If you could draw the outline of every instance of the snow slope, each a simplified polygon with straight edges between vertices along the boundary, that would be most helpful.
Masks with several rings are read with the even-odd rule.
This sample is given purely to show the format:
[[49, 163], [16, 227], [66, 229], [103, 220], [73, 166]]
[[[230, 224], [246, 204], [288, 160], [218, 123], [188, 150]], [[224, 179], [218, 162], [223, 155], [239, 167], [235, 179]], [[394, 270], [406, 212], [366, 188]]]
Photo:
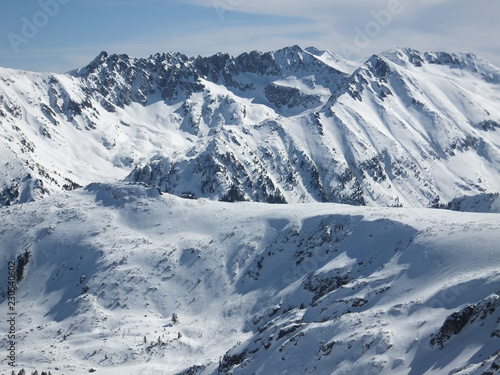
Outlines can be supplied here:
[[47, 195], [96, 182], [110, 182], [120, 179], [161, 187], [162, 191], [180, 196], [185, 192], [215, 200], [272, 202], [335, 202], [359, 205], [423, 207], [446, 205], [453, 199], [481, 194], [494, 194], [500, 191], [499, 167], [500, 163], [500, 70], [472, 54], [431, 53], [402, 48], [375, 55], [362, 64], [347, 61], [327, 51], [292, 46], [273, 52], [249, 52], [236, 57], [220, 54], [208, 57], [188, 57], [178, 53], [166, 53], [142, 58], [102, 53], [87, 66], [64, 75], [0, 69], [0, 201], [2, 205], [33, 201]]
[[[500, 218], [497, 214], [456, 212], [436, 209], [360, 207], [320, 203], [276, 205], [257, 203], [230, 203], [183, 199], [140, 184], [93, 184], [84, 188], [58, 194], [30, 203], [0, 208], [0, 274], [5, 275], [8, 262], [27, 252], [29, 261], [19, 273], [22, 277], [17, 290], [17, 366], [29, 369], [49, 370], [54, 374], [82, 374], [95, 367], [102, 374], [447, 374], [498, 374], [500, 341]], [[0, 283], [1, 309], [7, 311], [5, 284]], [[6, 361], [2, 359], [3, 372], [7, 371]], [[175, 312], [179, 322], [171, 322]]]

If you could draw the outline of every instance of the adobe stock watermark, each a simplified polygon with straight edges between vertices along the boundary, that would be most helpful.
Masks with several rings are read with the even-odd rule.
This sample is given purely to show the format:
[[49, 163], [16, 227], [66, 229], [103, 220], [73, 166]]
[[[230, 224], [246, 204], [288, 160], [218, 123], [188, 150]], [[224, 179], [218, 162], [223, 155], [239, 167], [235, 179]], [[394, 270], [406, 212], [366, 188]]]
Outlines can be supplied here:
[[352, 56], [361, 54], [362, 50], [368, 47], [374, 40], [380, 36], [384, 29], [386, 29], [392, 22], [396, 16], [402, 13], [405, 9], [404, 3], [409, 3], [414, 0], [389, 0], [385, 8], [378, 10], [372, 10], [370, 13], [372, 18], [362, 27], [355, 27], [352, 43], [342, 42], [340, 45], [340, 50], [344, 56], [348, 58]]
[[68, 4], [71, 0], [39, 0], [37, 3], [40, 9], [34, 13], [31, 17], [21, 17], [21, 24], [22, 22], [20, 33], [9, 32], [7, 36], [12, 47], [15, 53], [19, 53], [22, 45], [28, 44], [31, 40], [37, 36], [41, 29], [47, 26], [51, 18], [56, 17], [60, 10], [62, 5]]
[[7, 355], [8, 365], [15, 368], [16, 360], [16, 353], [17, 349], [16, 336], [16, 320], [17, 316], [16, 307], [16, 292], [17, 288], [16, 279], [16, 270], [17, 268], [15, 260], [8, 263], [8, 274], [7, 283], [8, 287], [7, 298], [8, 304], [7, 321], [8, 325], [7, 338]]
[[243, 2], [245, 0], [214, 0], [212, 4], [213, 7], [218, 15], [220, 20], [223, 21], [225, 20], [225, 15], [227, 12], [231, 12], [236, 10]]

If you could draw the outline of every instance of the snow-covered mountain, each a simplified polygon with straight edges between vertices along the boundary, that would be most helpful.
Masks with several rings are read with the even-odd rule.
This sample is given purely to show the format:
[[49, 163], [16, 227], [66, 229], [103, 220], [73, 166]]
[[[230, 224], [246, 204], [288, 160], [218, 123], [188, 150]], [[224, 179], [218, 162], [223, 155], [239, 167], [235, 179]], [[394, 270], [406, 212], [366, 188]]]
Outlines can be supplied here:
[[427, 207], [445, 205], [458, 197], [499, 193], [500, 137], [500, 70], [472, 54], [424, 53], [409, 49], [400, 49], [373, 56], [364, 63], [347, 61], [329, 52], [295, 46], [268, 53], [252, 52], [233, 57], [224, 54], [193, 58], [176, 53], [157, 54], [146, 59], [102, 53], [86, 67], [64, 74], [43, 74], [0, 69], [0, 152], [2, 163], [0, 170], [0, 200], [3, 205], [30, 201], [46, 195], [96, 182], [110, 182], [121, 179], [157, 186], [164, 192], [231, 201], [240, 200], [280, 203], [307, 202], [337, 202], [362, 205]]
[[[64, 74], [38, 73], [0, 69], [0, 273], [16, 280], [0, 282], [0, 309], [15, 316], [15, 326], [3, 318], [2, 332], [15, 332], [14, 341], [4, 334], [0, 341], [5, 354], [14, 345], [16, 368], [65, 375], [92, 372], [113, 375], [133, 374], [192, 375], [309, 374], [500, 375], [500, 101], [500, 69], [471, 54], [427, 53], [402, 48], [370, 57], [366, 62], [350, 62], [329, 52], [295, 46], [273, 52], [191, 58], [175, 52], [143, 58], [102, 53], [86, 67]], [[0, 361], [0, 375], [12, 373], [5, 356]]]
[[[475, 375], [500, 373], [500, 258], [499, 250], [500, 216], [496, 214], [460, 213], [447, 210], [403, 208], [373, 208], [321, 203], [280, 205], [214, 202], [206, 199], [185, 200], [141, 184], [95, 184], [30, 203], [0, 208], [0, 273], [6, 276], [8, 262], [17, 259], [17, 368], [37, 369], [57, 374], [82, 374], [94, 369], [103, 374], [213, 374], [444, 374]], [[0, 307], [7, 312], [6, 285], [0, 282]], [[8, 347], [6, 336], [2, 336], [1, 347]], [[10, 374], [4, 361], [1, 373]]]

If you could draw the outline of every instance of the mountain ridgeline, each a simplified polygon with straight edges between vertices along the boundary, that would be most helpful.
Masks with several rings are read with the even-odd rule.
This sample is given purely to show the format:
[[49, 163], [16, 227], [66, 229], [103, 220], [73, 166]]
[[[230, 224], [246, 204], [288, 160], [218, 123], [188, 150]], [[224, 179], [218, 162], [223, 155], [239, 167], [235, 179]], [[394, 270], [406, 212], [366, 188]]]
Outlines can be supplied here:
[[226, 54], [195, 58], [176, 53], [165, 53], [143, 58], [101, 53], [86, 67], [63, 74], [37, 73], [0, 69], [0, 153], [3, 165], [0, 174], [0, 205], [28, 202], [62, 190], [69, 190], [95, 182], [108, 182], [120, 179], [155, 186], [167, 193], [227, 201], [252, 201], [274, 203], [335, 202], [362, 205], [427, 207], [444, 206], [453, 200], [468, 196], [481, 196], [500, 192], [500, 136], [500, 70], [473, 54], [423, 53], [409, 49], [398, 49], [372, 56], [364, 63], [348, 61], [327, 51], [295, 46], [265, 53], [255, 51], [234, 57]]

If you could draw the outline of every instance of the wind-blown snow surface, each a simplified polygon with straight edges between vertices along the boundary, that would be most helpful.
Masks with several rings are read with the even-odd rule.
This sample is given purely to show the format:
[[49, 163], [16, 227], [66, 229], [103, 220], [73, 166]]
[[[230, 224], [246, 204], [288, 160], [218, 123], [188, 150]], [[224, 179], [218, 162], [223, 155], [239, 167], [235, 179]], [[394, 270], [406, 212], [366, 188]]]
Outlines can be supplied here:
[[34, 73], [0, 69], [0, 205], [32, 201], [46, 195], [95, 182], [108, 182], [127, 177], [129, 181], [142, 182], [179, 196], [186, 192], [212, 199], [272, 202], [336, 202], [360, 205], [424, 207], [444, 205], [457, 198], [482, 194], [494, 194], [500, 192], [500, 70], [477, 56], [466, 54], [420, 52], [406, 48], [375, 55], [362, 64], [347, 61], [329, 52], [295, 46], [264, 53], [255, 51], [235, 57], [223, 54], [193, 58], [176, 53], [157, 54], [148, 58], [101, 54], [86, 67], [66, 74]]
[[[312, 374], [498, 374], [500, 363], [500, 215], [427, 209], [375, 208], [318, 203], [281, 205], [214, 202], [206, 199], [186, 200], [137, 184], [92, 184], [83, 189], [62, 193], [31, 203], [0, 208], [0, 273], [5, 276], [7, 262], [26, 252], [31, 254], [17, 291], [17, 366], [67, 374], [81, 374], [94, 367], [102, 374]], [[2, 283], [0, 309], [6, 311], [5, 289]], [[179, 323], [172, 324], [173, 313], [178, 315]]]

